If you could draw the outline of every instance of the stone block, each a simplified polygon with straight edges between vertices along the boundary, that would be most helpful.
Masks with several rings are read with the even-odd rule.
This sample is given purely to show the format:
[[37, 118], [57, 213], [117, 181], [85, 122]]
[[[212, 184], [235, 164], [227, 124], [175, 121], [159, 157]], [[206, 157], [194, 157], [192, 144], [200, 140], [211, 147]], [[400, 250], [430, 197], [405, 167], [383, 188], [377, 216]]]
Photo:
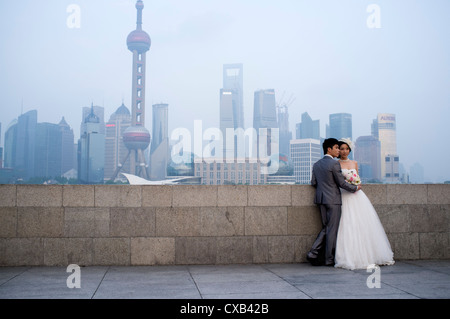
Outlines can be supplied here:
[[420, 233], [419, 235], [420, 255], [420, 259], [447, 259], [449, 256], [449, 234], [442, 232], [443, 233], [435, 232], [430, 232], [428, 233]]
[[295, 246], [294, 249], [295, 251], [294, 262], [302, 263], [303, 262], [307, 262], [306, 255], [308, 253], [312, 246], [316, 238], [317, 234], [313, 234], [315, 235], [309, 235], [295, 236], [294, 239]]
[[268, 236], [252, 236], [253, 240], [253, 263], [267, 263], [269, 262], [268, 245]]
[[121, 185], [95, 185], [95, 207], [142, 207], [141, 186]]
[[287, 207], [287, 235], [316, 235], [321, 231], [322, 226], [321, 218], [319, 210], [317, 206], [304, 206], [298, 207]]
[[419, 241], [419, 233], [391, 233], [393, 234], [388, 234], [388, 238], [392, 249], [394, 253], [394, 260], [418, 259], [420, 258]]
[[93, 238], [93, 265], [114, 265], [119, 266], [130, 265], [130, 238]]
[[200, 213], [198, 207], [174, 207], [172, 208], [155, 208], [156, 214], [156, 236], [159, 237], [194, 236], [200, 236]]
[[291, 186], [287, 185], [256, 185], [254, 186], [248, 187], [248, 206], [291, 206]]
[[148, 207], [146, 208], [110, 208], [110, 237], [150, 237], [155, 236], [155, 226], [156, 222], [155, 213], [155, 208]]
[[16, 185], [10, 185], [0, 184], [0, 207], [12, 207], [16, 206], [16, 194], [17, 190], [16, 189]]
[[144, 185], [146, 186], [142, 186], [142, 207], [172, 207], [173, 186], [148, 185]]
[[217, 237], [175, 237], [175, 264], [216, 264], [217, 254]]
[[314, 205], [315, 188], [313, 186], [307, 185], [292, 185], [291, 188], [292, 206], [310, 206]]
[[269, 263], [291, 263], [295, 261], [295, 236], [268, 236], [268, 251]]
[[62, 192], [63, 186], [59, 185], [17, 185], [17, 206], [22, 207], [22, 206], [29, 207], [62, 207]]
[[93, 255], [93, 238], [44, 238], [44, 266], [66, 266], [70, 264], [76, 264], [80, 266], [85, 266], [92, 265]]
[[136, 238], [131, 238], [131, 265], [170, 265], [175, 263], [175, 238], [147, 237], [138, 237]]
[[244, 207], [201, 207], [199, 212], [200, 214], [200, 236], [235, 236], [244, 235]]
[[17, 208], [15, 207], [0, 207], [0, 238], [12, 237], [16, 237], [17, 219]]
[[64, 212], [62, 207], [18, 207], [17, 237], [62, 237], [64, 230]]
[[194, 185], [178, 185], [173, 188], [173, 207], [198, 207], [213, 206], [217, 206], [217, 198], [218, 186]]
[[410, 232], [410, 227], [411, 223], [410, 212], [408, 205], [373, 205], [378, 215], [386, 233], [401, 233]]
[[79, 207], [66, 207], [64, 217], [64, 237], [109, 237], [110, 233], [110, 212], [109, 208]]
[[450, 184], [429, 184], [427, 185], [428, 197], [428, 204], [450, 204]]
[[44, 260], [43, 256], [43, 238], [0, 238], [0, 266], [39, 266], [43, 265]]
[[287, 207], [245, 207], [245, 235], [249, 236], [254, 235], [260, 236], [265, 235], [287, 235]]
[[369, 199], [371, 201], [372, 205], [383, 205], [387, 204], [387, 185], [385, 184], [363, 184], [361, 189], [366, 195]]
[[427, 185], [413, 184], [386, 184], [387, 192], [387, 204], [427, 204]]
[[63, 185], [63, 206], [68, 207], [94, 207], [95, 203], [95, 185]]
[[218, 206], [247, 206], [248, 187], [243, 185], [225, 185], [218, 187]]
[[240, 237], [217, 237], [217, 251], [216, 264], [243, 264], [252, 263], [253, 259], [253, 254], [252, 250], [253, 246], [253, 241], [251, 237], [238, 236]]
[[448, 231], [449, 219], [448, 213], [445, 209], [445, 205], [409, 205], [409, 209], [410, 217], [411, 222], [410, 231], [422, 233], [427, 232], [443, 232]]

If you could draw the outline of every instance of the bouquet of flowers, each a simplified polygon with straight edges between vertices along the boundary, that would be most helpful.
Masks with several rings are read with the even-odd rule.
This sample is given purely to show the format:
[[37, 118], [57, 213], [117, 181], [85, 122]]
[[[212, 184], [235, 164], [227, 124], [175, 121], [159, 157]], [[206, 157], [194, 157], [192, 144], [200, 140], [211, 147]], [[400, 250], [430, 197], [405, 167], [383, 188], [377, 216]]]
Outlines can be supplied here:
[[347, 170], [343, 172], [344, 177], [347, 182], [354, 185], [358, 185], [361, 184], [361, 181], [359, 176], [355, 170]]

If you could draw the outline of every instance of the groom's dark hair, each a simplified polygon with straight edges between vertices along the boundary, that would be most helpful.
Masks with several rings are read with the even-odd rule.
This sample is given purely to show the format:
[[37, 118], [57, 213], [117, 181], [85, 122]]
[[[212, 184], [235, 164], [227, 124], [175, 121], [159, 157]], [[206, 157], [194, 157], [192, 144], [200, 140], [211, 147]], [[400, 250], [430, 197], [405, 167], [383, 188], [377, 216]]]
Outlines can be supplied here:
[[327, 152], [328, 148], [333, 148], [334, 145], [339, 145], [339, 141], [337, 139], [333, 138], [327, 138], [329, 139], [325, 139], [322, 145], [323, 149], [324, 155], [328, 153]]

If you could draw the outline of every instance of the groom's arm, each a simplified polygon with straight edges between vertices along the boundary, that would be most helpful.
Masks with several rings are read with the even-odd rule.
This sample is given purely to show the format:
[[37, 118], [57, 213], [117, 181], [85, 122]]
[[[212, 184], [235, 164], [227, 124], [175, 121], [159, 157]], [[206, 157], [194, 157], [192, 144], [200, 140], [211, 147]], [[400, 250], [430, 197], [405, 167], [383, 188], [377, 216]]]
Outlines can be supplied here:
[[313, 187], [317, 187], [317, 181], [314, 170], [314, 167], [313, 167], [311, 180], [311, 184]]
[[353, 185], [345, 181], [345, 179], [341, 171], [339, 162], [337, 162], [333, 165], [332, 170], [332, 172], [335, 180], [339, 187], [340, 187], [350, 192], [356, 192], [358, 189], [359, 188], [355, 185]]

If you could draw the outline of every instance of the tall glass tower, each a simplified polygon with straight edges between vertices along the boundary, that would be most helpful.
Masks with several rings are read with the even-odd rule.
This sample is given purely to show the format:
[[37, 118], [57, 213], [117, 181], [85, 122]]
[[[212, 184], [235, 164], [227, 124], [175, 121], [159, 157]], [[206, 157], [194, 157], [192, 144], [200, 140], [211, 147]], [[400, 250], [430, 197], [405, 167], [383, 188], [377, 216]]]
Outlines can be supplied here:
[[167, 174], [167, 168], [169, 157], [169, 148], [168, 125], [168, 104], [153, 104], [152, 123], [152, 135], [153, 139], [151, 144], [150, 153], [150, 178], [157, 180], [165, 179]]
[[220, 129], [223, 135], [223, 141], [224, 147], [223, 152], [224, 156], [228, 152], [234, 152], [234, 156], [237, 157], [237, 139], [234, 135], [234, 150], [231, 149], [227, 150], [227, 144], [231, 147], [232, 143], [227, 143], [226, 134], [227, 129], [232, 129], [234, 131], [239, 128], [244, 129], [243, 97], [243, 65], [238, 63], [236, 64], [227, 64], [223, 65], [223, 87], [220, 91]]

